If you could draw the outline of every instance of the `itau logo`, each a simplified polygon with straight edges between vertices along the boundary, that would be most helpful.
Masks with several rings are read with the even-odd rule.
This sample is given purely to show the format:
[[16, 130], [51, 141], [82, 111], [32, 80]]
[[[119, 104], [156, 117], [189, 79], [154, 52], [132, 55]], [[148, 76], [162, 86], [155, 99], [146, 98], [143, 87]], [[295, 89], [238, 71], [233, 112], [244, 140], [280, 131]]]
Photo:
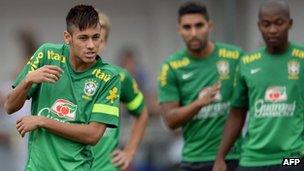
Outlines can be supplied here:
[[275, 86], [267, 88], [265, 95], [265, 101], [274, 102], [279, 102], [286, 101], [287, 99], [286, 87], [280, 86]]
[[76, 115], [77, 105], [76, 105], [71, 102], [67, 100], [62, 99], [58, 99], [58, 101], [57, 99], [53, 105], [52, 104], [51, 111], [55, 113], [60, 117], [68, 118], [69, 119], [74, 120]]

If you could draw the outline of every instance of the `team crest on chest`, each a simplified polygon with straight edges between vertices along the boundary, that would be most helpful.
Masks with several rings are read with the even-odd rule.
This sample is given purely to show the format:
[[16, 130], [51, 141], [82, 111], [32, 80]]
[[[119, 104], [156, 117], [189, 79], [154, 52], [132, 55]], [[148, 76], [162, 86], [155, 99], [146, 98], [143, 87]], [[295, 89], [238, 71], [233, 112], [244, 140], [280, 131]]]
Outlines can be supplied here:
[[288, 79], [294, 80], [298, 80], [299, 78], [300, 69], [300, 65], [299, 62], [295, 61], [290, 61], [287, 63], [288, 69]]
[[89, 79], [91, 80], [86, 80], [85, 82], [83, 92], [84, 90], [84, 95], [82, 96], [84, 99], [91, 100], [91, 98], [96, 92], [98, 88], [98, 82], [93, 80], [94, 79]]
[[217, 68], [219, 76], [220, 81], [221, 80], [224, 80], [229, 79], [229, 71], [230, 73], [229, 68], [229, 63], [225, 60], [220, 60], [222, 61], [218, 61], [217, 64]]

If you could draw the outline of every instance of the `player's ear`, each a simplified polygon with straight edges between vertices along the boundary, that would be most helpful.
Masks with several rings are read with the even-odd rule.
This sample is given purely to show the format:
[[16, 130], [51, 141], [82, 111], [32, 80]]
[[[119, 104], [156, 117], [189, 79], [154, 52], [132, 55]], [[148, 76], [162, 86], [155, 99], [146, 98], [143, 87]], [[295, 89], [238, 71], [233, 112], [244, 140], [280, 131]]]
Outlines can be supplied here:
[[293, 25], [293, 19], [291, 19], [287, 22], [289, 22], [289, 29], [291, 29]]
[[214, 24], [212, 20], [209, 20], [208, 23], [209, 31], [212, 31], [213, 29]]
[[64, 37], [64, 41], [66, 44], [70, 44], [71, 40], [72, 40], [72, 36], [71, 35], [68, 31], [64, 31], [63, 35]]
[[179, 24], [177, 24], [176, 29], [177, 33], [181, 36], [181, 34], [182, 26]]

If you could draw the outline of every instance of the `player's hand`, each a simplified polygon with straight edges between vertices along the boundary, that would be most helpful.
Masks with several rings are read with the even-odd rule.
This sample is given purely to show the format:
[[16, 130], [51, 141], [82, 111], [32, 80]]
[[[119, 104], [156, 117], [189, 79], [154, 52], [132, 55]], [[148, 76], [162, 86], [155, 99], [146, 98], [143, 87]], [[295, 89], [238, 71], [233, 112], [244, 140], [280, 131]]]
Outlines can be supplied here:
[[26, 116], [16, 121], [16, 127], [21, 136], [24, 137], [24, 135], [28, 132], [32, 131], [38, 128], [41, 123], [41, 117], [43, 116]]
[[123, 150], [115, 150], [112, 154], [112, 163], [116, 166], [118, 167], [122, 170], [124, 170], [128, 168], [130, 164], [133, 159], [133, 155], [132, 153], [125, 150], [121, 151]]
[[213, 86], [205, 88], [204, 89], [200, 91], [199, 95], [198, 100], [199, 103], [202, 107], [207, 105], [213, 102], [214, 101], [217, 94], [218, 93], [219, 93], [221, 86], [222, 85], [218, 82], [213, 85]]
[[42, 67], [37, 69], [37, 70], [29, 72], [26, 77], [27, 81], [32, 83], [36, 83], [38, 84], [44, 82], [50, 83], [54, 83], [58, 81], [60, 77], [60, 76], [63, 72], [63, 71], [60, 67], [53, 65], [45, 65]]
[[212, 171], [226, 171], [227, 170], [227, 166], [224, 159], [216, 159], [213, 166]]

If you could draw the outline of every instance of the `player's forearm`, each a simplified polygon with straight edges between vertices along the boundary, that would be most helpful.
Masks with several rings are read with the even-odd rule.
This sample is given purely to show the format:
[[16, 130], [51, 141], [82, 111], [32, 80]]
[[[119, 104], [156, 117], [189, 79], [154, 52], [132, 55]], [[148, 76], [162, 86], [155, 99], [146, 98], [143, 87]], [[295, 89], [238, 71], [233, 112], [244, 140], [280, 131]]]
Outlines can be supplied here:
[[11, 91], [6, 100], [4, 105], [5, 111], [9, 114], [11, 114], [17, 111], [22, 108], [23, 105], [27, 98], [27, 94], [31, 87], [32, 86], [32, 82], [30, 82], [26, 77], [18, 86]]
[[62, 123], [42, 116], [42, 120], [39, 126], [39, 127], [44, 128], [53, 133], [68, 139], [85, 144], [95, 145], [99, 140], [102, 136], [106, 128], [107, 127], [103, 124], [95, 122], [92, 122], [88, 124], [74, 124]]
[[195, 101], [190, 104], [186, 106], [179, 107], [169, 110], [165, 115], [165, 119], [166, 123], [169, 128], [174, 129], [178, 128], [182, 126], [187, 122], [193, 118], [200, 110], [202, 107], [200, 103], [197, 102], [199, 101]]
[[131, 135], [127, 144], [125, 148], [125, 150], [129, 152], [133, 155], [135, 154], [142, 139], [144, 135], [145, 130], [148, 122], [148, 112], [146, 106], [143, 110], [143, 111], [139, 117], [137, 118], [136, 119], [133, 124], [132, 129]]
[[229, 115], [225, 124], [224, 132], [222, 138], [222, 139], [218, 153], [217, 158], [220, 159], [224, 160], [226, 158], [225, 157], [239, 136], [243, 127], [246, 117], [247, 108], [232, 108], [230, 111]]

